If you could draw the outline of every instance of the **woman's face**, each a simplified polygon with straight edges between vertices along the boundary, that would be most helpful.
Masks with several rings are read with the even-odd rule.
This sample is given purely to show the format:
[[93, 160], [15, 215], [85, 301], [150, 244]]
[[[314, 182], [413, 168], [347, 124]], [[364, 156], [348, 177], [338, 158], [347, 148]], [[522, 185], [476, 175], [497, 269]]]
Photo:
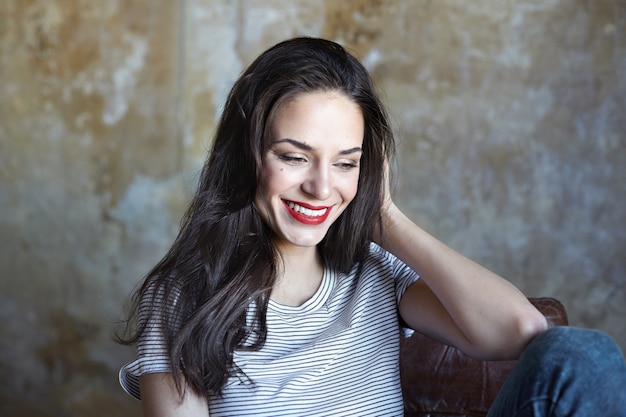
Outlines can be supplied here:
[[361, 108], [342, 93], [333, 91], [300, 94], [279, 107], [270, 123], [260, 181], [255, 200], [255, 204], [263, 219], [273, 231], [279, 249], [288, 246], [313, 247], [323, 239], [329, 228], [355, 197], [357, 190], [364, 132], [364, 123]]

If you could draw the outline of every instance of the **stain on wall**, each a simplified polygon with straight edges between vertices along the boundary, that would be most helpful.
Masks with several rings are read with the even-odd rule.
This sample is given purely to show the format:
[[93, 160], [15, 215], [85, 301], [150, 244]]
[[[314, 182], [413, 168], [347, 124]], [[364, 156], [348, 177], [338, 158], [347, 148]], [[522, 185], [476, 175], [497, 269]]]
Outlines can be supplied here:
[[626, 349], [626, 232], [626, 4], [609, 0], [527, 0], [497, 5], [486, 0], [474, 1], [470, 9], [453, 0], [421, 1], [354, 0], [341, 2], [212, 0], [148, 1], [6, 0], [0, 6], [0, 350], [0, 415], [59, 416], [140, 415], [139, 403], [124, 394], [116, 381], [118, 369], [134, 352], [111, 342], [113, 327], [121, 314], [125, 297], [168, 247], [193, 188], [228, 90], [246, 64], [265, 48], [285, 38], [301, 34], [327, 37], [347, 44], [369, 67], [391, 112], [399, 144], [396, 194], [398, 203], [422, 225], [455, 248], [507, 277], [531, 296], [554, 296], [565, 302], [572, 324], [606, 330]]

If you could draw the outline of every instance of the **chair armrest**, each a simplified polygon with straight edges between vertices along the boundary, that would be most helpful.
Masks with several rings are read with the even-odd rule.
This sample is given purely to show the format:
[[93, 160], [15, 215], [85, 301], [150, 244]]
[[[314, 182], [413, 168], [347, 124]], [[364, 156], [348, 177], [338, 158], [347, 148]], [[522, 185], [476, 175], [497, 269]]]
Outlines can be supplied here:
[[[469, 357], [456, 348], [443, 344], [416, 332], [412, 336], [401, 340], [400, 351], [400, 372], [405, 408], [405, 416], [423, 417], [434, 416], [464, 416], [481, 417], [486, 415], [489, 408], [516, 361], [484, 361]], [[564, 307], [561, 302], [553, 298], [530, 298], [531, 303], [547, 318], [549, 326], [568, 325], [568, 318]]]

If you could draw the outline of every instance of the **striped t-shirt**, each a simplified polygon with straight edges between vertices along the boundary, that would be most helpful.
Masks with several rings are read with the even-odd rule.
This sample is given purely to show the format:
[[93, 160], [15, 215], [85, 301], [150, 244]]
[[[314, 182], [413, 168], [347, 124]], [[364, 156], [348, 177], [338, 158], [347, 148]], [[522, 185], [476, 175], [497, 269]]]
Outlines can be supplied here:
[[[233, 377], [228, 380], [221, 397], [212, 397], [208, 405], [211, 416], [399, 416], [404, 413], [398, 366], [400, 329], [397, 306], [407, 287], [418, 279], [417, 274], [392, 255], [373, 243], [360, 275], [355, 267], [350, 274], [342, 274], [326, 269], [320, 287], [312, 298], [299, 307], [286, 306], [270, 300], [267, 313], [267, 340], [262, 349], [256, 352], [234, 351], [234, 362], [254, 384], [243, 378]], [[139, 399], [138, 376], [152, 372], [169, 372], [170, 368], [165, 347], [161, 344], [158, 333], [152, 333], [138, 343], [138, 358], [120, 370], [120, 381], [124, 390]]]

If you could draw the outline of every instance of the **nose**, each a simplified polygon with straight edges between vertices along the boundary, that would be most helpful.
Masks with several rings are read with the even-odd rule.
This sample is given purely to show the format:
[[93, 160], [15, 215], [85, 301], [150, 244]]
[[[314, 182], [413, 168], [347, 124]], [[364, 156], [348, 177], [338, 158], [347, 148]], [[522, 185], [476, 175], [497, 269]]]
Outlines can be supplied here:
[[331, 196], [331, 173], [329, 167], [318, 165], [311, 168], [305, 180], [302, 185], [302, 190], [313, 197], [318, 200], [325, 200]]

